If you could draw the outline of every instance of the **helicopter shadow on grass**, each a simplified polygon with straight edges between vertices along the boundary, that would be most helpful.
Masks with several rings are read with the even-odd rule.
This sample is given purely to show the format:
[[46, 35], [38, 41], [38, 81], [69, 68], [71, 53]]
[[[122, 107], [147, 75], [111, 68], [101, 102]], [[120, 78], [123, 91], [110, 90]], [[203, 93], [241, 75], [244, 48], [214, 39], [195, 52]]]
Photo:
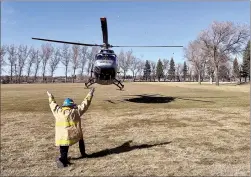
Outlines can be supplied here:
[[168, 103], [174, 101], [175, 101], [175, 97], [169, 97], [158, 95], [150, 95], [144, 94], [142, 95], [131, 95], [130, 94], [131, 98], [127, 98], [122, 101], [124, 101], [138, 103]]
[[131, 97], [132, 98], [127, 98], [123, 99], [123, 103], [125, 101], [129, 102], [138, 103], [154, 104], [169, 103], [178, 100], [178, 99], [183, 100], [194, 101], [199, 102], [216, 103], [212, 101], [202, 100], [187, 98], [177, 97], [173, 97], [158, 95], [159, 94], [151, 95], [144, 94], [142, 95], [127, 95]]
[[[119, 146], [109, 149], [102, 150], [98, 152], [93, 153], [88, 155], [87, 158], [96, 158], [103, 157], [114, 154], [118, 154], [128, 152], [134, 150], [144, 149], [153, 147], [157, 146], [166, 145], [171, 143], [171, 141], [167, 142], [152, 144], [147, 144], [135, 145], [131, 146], [130, 143], [132, 143], [132, 141], [131, 139], [130, 141], [128, 141]], [[78, 158], [70, 158], [73, 160], [77, 160], [82, 159], [77, 157]]]
[[[128, 97], [129, 96], [133, 98], [125, 98], [122, 100], [116, 100], [116, 102], [120, 102], [124, 103], [126, 102], [143, 103], [168, 103], [175, 100], [175, 98], [173, 97], [168, 97], [152, 95], [129, 95], [125, 97]], [[105, 101], [113, 104], [117, 104], [114, 101], [110, 100], [104, 100]]]

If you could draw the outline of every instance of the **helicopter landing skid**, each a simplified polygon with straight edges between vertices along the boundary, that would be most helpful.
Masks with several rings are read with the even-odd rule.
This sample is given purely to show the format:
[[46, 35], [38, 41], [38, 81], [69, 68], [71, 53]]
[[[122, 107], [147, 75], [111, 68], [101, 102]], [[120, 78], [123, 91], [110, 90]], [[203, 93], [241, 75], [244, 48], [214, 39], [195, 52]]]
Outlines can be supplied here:
[[94, 81], [95, 79], [94, 78], [90, 78], [87, 83], [85, 83], [86, 88], [90, 88], [88, 87], [92, 85], [96, 82]]
[[118, 86], [121, 91], [124, 87], [125, 86], [121, 83], [122, 82], [116, 79], [115, 78], [113, 84], [117, 86], [117, 88]]

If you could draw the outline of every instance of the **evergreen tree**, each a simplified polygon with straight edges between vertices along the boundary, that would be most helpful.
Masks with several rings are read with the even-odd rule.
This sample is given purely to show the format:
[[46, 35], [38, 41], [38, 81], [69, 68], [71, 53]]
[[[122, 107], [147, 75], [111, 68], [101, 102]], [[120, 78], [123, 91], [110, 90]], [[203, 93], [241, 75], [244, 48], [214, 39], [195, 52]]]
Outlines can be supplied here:
[[233, 75], [235, 79], [240, 77], [240, 75], [239, 66], [237, 58], [235, 58], [233, 62]]
[[147, 59], [145, 64], [144, 71], [144, 76], [143, 76], [147, 82], [148, 77], [149, 79], [150, 77], [151, 71], [151, 67], [149, 62]]
[[185, 82], [186, 80], [188, 69], [186, 62], [184, 62], [183, 69], [182, 68], [183, 72], [183, 78]]
[[245, 83], [246, 82], [246, 78], [249, 77], [250, 77], [250, 41], [249, 41], [245, 49], [243, 56], [243, 60], [242, 71], [242, 75], [245, 79]]
[[229, 69], [226, 67], [228, 66], [222, 65], [219, 67], [219, 79], [223, 81], [224, 82], [225, 81], [229, 81], [230, 77], [229, 76]]
[[174, 58], [171, 58], [170, 63], [170, 67], [168, 71], [170, 81], [171, 80], [172, 82], [173, 78], [175, 81], [175, 63], [173, 59]]
[[164, 76], [163, 65], [162, 61], [159, 59], [157, 63], [156, 74], [156, 75], [158, 79], [159, 82], [160, 80], [160, 78]]

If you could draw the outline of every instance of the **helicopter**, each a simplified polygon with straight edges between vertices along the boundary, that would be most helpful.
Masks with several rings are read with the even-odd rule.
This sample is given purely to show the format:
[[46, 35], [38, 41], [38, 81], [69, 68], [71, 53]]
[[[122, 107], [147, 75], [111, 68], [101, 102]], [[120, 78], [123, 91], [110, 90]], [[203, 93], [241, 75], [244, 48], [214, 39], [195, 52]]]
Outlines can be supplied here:
[[[117, 80], [117, 73], [119, 73], [118, 69], [117, 56], [114, 51], [109, 48], [118, 47], [184, 47], [182, 46], [114, 46], [109, 44], [108, 39], [108, 33], [107, 22], [106, 17], [101, 17], [100, 19], [103, 38], [103, 44], [91, 44], [72, 42], [63, 41], [38, 38], [31, 38], [34, 40], [38, 40], [52, 42], [68, 44], [76, 45], [89, 46], [94, 46], [101, 47], [101, 48], [95, 56], [91, 71], [91, 75], [88, 80], [85, 84], [86, 88], [96, 83], [102, 85], [109, 85], [113, 84], [116, 85], [121, 91], [124, 87], [124, 86], [118, 78]], [[94, 72], [94, 78], [92, 75]]]

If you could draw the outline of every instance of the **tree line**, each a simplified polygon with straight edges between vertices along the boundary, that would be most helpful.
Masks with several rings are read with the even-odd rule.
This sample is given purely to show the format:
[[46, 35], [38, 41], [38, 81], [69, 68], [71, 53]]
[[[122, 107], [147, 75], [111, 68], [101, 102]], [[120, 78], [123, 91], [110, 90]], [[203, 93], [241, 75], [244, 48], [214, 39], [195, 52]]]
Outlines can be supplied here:
[[[233, 76], [235, 79], [244, 77], [245, 79], [250, 78], [249, 69], [250, 71], [250, 39], [249, 26], [242, 24], [236, 24], [232, 22], [218, 22], [214, 21], [208, 28], [209, 29], [202, 30], [195, 40], [189, 42], [188, 46], [184, 48], [184, 56], [193, 68], [194, 73], [198, 75], [198, 82], [201, 83], [201, 79], [205, 74], [206, 71], [209, 76], [211, 81], [214, 77], [216, 85], [220, 85], [219, 84], [220, 79], [225, 79], [229, 80], [229, 76]], [[242, 64], [239, 64], [237, 58], [233, 58], [234, 55], [240, 55], [242, 58]]]
[[[124, 54], [122, 50], [119, 55], [120, 66], [125, 76], [127, 70], [131, 69], [134, 80], [136, 74], [139, 73], [142, 79], [146, 81], [151, 81], [156, 79], [159, 81], [198, 81], [199, 85], [203, 81], [207, 80], [218, 85], [220, 81], [237, 81], [242, 82], [242, 77], [246, 83], [248, 77], [250, 81], [250, 39], [249, 26], [244, 24], [237, 24], [228, 21], [224, 22], [219, 22], [215, 21], [210, 24], [208, 28], [200, 32], [195, 40], [189, 42], [189, 43], [184, 49], [184, 63], [175, 63], [174, 58], [169, 59], [159, 59], [157, 63], [147, 60], [144, 63], [132, 55], [132, 51], [127, 52]], [[237, 55], [242, 62], [243, 63], [238, 63]]]
[[[29, 47], [26, 45], [21, 45], [17, 46], [13, 44], [11, 45], [2, 45], [0, 50], [1, 62], [1, 76], [3, 72], [7, 72], [10, 77], [10, 82], [13, 83], [14, 81], [14, 75], [16, 79], [15, 82], [21, 83], [25, 77], [26, 82], [27, 81], [32, 78], [33, 83], [37, 81], [38, 76], [41, 76], [44, 83], [47, 80], [48, 76], [53, 79], [55, 72], [58, 69], [60, 62], [64, 68], [65, 82], [67, 82], [69, 76], [69, 72], [72, 71], [71, 77], [73, 83], [75, 78], [77, 70], [80, 76], [84, 76], [84, 72], [86, 69], [88, 76], [91, 71], [91, 63], [93, 63], [95, 54], [99, 51], [97, 47], [90, 48], [92, 49], [88, 51], [88, 47], [81, 47], [77, 45], [71, 45], [65, 44], [61, 47], [56, 47], [49, 43], [41, 45], [41, 48], [37, 49], [33, 47]], [[6, 66], [9, 67], [7, 71], [5, 70]]]
[[[128, 72], [131, 71], [133, 80], [154, 81], [198, 81], [199, 85], [203, 81], [215, 82], [218, 86], [220, 81], [243, 81], [240, 79], [244, 78], [245, 82], [250, 78], [250, 50], [249, 27], [245, 25], [241, 25], [230, 22], [213, 22], [208, 29], [203, 30], [199, 35], [184, 48], [184, 55], [185, 61], [182, 63], [175, 63], [175, 58], [167, 59], [160, 59], [156, 62], [149, 60], [144, 60], [143, 57], [139, 58], [134, 55], [132, 50], [126, 51], [121, 50], [117, 57], [120, 74], [125, 80], [128, 76]], [[92, 47], [64, 44], [60, 47], [55, 47], [50, 43], [42, 44], [39, 49], [25, 45], [2, 45], [0, 50], [1, 64], [1, 76], [3, 72], [8, 73], [9, 83], [20, 83], [24, 81], [28, 82], [37, 82], [38, 77], [42, 77], [42, 82], [47, 82], [48, 76], [54, 83], [54, 75], [61, 62], [64, 69], [64, 79], [67, 83], [69, 76], [74, 83], [77, 75], [81, 78], [86, 75], [90, 75], [92, 65], [96, 54], [100, 48], [98, 47]], [[235, 55], [241, 56], [242, 63], [239, 63]]]

